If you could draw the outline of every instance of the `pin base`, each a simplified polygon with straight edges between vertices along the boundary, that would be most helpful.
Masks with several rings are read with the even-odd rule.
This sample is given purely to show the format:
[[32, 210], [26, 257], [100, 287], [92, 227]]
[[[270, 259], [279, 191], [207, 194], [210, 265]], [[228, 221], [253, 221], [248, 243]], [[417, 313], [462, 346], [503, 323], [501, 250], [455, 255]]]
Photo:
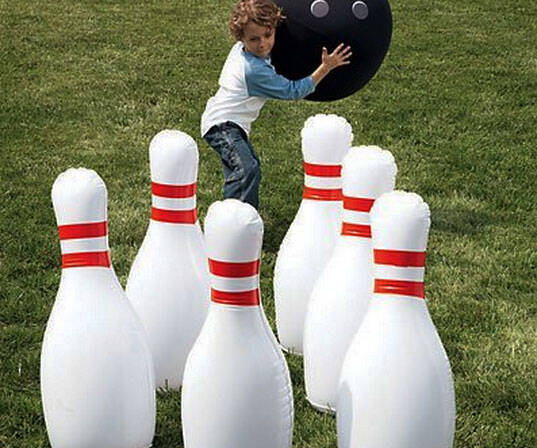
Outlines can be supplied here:
[[336, 412], [337, 411], [333, 408], [329, 406], [325, 405], [321, 405], [316, 403], [309, 399], [309, 397], [306, 397], [307, 400], [313, 408], [320, 412], [335, 416]]
[[163, 393], [163, 394], [180, 392], [182, 387], [182, 385], [176, 386], [166, 384], [164, 385], [157, 385], [155, 388], [156, 392]]
[[303, 353], [298, 352], [291, 348], [286, 347], [280, 344], [279, 345], [280, 348], [284, 353], [297, 356], [303, 356]]

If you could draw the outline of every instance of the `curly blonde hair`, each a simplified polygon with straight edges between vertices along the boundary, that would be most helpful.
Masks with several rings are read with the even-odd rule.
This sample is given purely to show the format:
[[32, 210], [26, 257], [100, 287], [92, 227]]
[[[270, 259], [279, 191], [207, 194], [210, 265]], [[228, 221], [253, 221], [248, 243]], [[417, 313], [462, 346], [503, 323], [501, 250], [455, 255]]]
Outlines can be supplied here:
[[280, 22], [284, 19], [281, 9], [270, 0], [238, 0], [234, 8], [231, 13], [229, 24], [229, 29], [232, 35], [237, 40], [243, 39], [244, 28], [247, 23], [252, 22], [260, 26], [265, 26], [271, 28], [276, 28]]

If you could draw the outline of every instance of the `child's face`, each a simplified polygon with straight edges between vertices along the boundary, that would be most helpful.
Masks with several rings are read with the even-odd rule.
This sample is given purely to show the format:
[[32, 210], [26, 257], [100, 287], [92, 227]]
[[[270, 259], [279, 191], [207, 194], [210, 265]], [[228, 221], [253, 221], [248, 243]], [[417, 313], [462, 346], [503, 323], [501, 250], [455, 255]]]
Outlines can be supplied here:
[[243, 36], [242, 41], [246, 50], [250, 53], [258, 57], [267, 58], [270, 54], [274, 45], [275, 37], [275, 32], [274, 28], [258, 25], [252, 22], [248, 22], [243, 29]]

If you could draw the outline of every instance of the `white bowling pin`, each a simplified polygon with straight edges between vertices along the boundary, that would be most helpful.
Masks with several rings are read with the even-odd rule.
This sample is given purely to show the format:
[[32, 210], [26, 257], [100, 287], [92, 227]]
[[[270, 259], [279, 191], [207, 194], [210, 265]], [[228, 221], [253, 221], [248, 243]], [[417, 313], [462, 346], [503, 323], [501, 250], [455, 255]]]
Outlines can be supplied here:
[[341, 181], [341, 161], [351, 146], [352, 138], [352, 130], [350, 125], [343, 117], [319, 114], [308, 119], [302, 130], [302, 147], [305, 175], [303, 198], [296, 216], [282, 242], [276, 261], [274, 275], [274, 291], [278, 337], [283, 349], [296, 354], [302, 354], [303, 346], [303, 329], [307, 306], [313, 286], [331, 256], [341, 225], [342, 198]]
[[41, 355], [41, 388], [45, 419], [50, 442], [53, 448], [145, 448], [151, 446], [154, 433], [156, 412], [153, 368], [144, 330], [128, 301], [111, 267], [107, 234], [107, 192], [104, 182], [94, 171], [85, 169], [69, 169], [57, 178], [52, 189], [52, 199], [59, 229], [62, 257], [62, 271], [59, 289], [45, 332]]
[[196, 214], [196, 185], [198, 165], [198, 149], [194, 140], [184, 132], [168, 130], [160, 132], [152, 139], [149, 150], [152, 184], [152, 203], [151, 218], [145, 238], [131, 268], [126, 288], [127, 295], [140, 318], [146, 330], [153, 359], [157, 387], [177, 389], [181, 386], [185, 362], [188, 354], [198, 335], [206, 316], [209, 302], [209, 283], [206, 253], [202, 234]]
[[257, 212], [252, 206], [234, 199], [228, 199], [210, 205], [205, 222], [205, 233], [211, 273], [211, 303], [205, 324], [187, 360], [182, 391], [182, 424], [185, 448], [290, 448], [292, 441], [293, 419], [293, 402], [291, 384], [286, 362], [267, 321], [260, 302], [259, 281], [259, 260], [262, 242], [263, 224]]
[[430, 222], [428, 205], [417, 194], [396, 191], [384, 194], [375, 203], [371, 211], [371, 221], [374, 255], [374, 293], [366, 314], [347, 352], [341, 374], [337, 406], [338, 448], [450, 448], [454, 442], [455, 406], [453, 382], [448, 358], [427, 309], [424, 290], [425, 253]]
[[370, 147], [352, 148], [344, 158], [342, 168], [343, 196], [343, 221], [340, 235], [332, 256], [315, 285], [309, 302], [304, 331], [304, 358], [305, 382], [307, 397], [311, 404], [318, 409], [331, 412], [335, 411], [339, 377], [343, 361], [349, 345], [365, 314], [373, 289], [373, 256], [369, 212], [374, 200], [384, 193], [393, 190], [397, 168], [393, 157], [390, 152], [374, 146]]

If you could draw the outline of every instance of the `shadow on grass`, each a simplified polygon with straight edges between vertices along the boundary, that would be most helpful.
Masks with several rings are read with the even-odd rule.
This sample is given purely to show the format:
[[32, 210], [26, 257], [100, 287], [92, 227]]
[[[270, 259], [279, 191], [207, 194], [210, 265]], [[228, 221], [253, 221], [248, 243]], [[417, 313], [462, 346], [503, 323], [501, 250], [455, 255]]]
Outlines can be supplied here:
[[431, 212], [432, 218], [432, 226], [437, 231], [458, 235], [475, 235], [480, 233], [488, 226], [492, 224], [494, 219], [493, 214], [483, 210], [473, 210], [468, 207], [463, 207], [459, 204], [434, 208]]

